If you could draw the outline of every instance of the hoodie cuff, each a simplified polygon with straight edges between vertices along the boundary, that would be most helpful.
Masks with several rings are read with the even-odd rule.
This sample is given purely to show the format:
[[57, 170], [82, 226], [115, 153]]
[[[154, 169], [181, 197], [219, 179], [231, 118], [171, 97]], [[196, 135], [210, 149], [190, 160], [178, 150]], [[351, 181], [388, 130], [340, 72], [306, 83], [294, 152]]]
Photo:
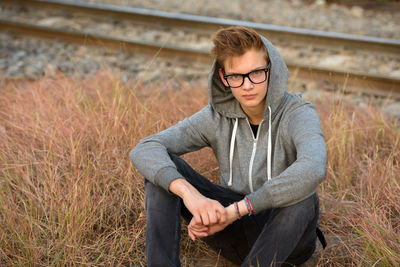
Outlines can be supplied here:
[[183, 176], [178, 172], [176, 168], [172, 167], [166, 167], [159, 170], [155, 178], [155, 183], [163, 188], [168, 192], [170, 193], [169, 189], [170, 183], [174, 180], [178, 178], [183, 178]]
[[256, 191], [245, 196], [247, 197], [247, 198], [250, 202], [252, 206], [255, 215], [256, 214], [267, 209], [271, 209], [273, 206], [272, 199], [271, 195], [267, 192], [262, 192], [262, 194], [259, 193], [261, 192]]

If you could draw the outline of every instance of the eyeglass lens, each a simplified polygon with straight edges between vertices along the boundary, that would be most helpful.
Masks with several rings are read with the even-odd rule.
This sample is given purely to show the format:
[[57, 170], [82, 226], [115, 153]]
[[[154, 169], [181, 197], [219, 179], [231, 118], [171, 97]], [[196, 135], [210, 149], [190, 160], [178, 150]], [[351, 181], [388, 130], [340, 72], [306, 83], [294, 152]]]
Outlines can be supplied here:
[[230, 86], [233, 87], [240, 87], [244, 82], [244, 78], [247, 77], [248, 77], [251, 82], [256, 84], [264, 82], [266, 79], [266, 72], [268, 72], [264, 69], [260, 70], [256, 70], [251, 72], [247, 74], [240, 74], [230, 75], [227, 77], [227, 81]]

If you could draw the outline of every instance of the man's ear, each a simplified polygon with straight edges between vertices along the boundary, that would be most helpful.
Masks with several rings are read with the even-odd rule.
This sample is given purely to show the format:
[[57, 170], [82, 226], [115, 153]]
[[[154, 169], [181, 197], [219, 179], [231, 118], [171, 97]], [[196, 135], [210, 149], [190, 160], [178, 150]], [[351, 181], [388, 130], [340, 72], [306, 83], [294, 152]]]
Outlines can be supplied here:
[[229, 86], [224, 77], [223, 76], [222, 70], [223, 69], [219, 68], [219, 72], [218, 70], [220, 78], [222, 82], [223, 82], [226, 87], [230, 87]]

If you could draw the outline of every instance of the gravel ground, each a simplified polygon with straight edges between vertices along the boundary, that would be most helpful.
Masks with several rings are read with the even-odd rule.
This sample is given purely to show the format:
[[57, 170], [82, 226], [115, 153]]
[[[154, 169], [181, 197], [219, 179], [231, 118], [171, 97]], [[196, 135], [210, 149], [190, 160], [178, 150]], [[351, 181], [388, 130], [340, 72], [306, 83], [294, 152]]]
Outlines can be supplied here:
[[359, 6], [353, 6], [350, 8], [342, 5], [330, 4], [322, 0], [312, 1], [290, 0], [249, 0], [245, 1], [239, 0], [205, 0], [201, 1], [195, 0], [188, 0], [184, 1], [178, 0], [150, 0], [146, 1], [140, 0], [82, 0], [80, 1], [103, 3], [161, 10], [175, 12], [243, 20], [271, 24], [294, 27], [306, 28], [318, 30], [339, 32], [363, 35], [400, 39], [400, 33], [399, 29], [400, 21], [400, 2], [396, 7], [389, 11], [370, 9], [365, 9]]
[[[18, 6], [0, 5], [3, 11], [0, 14], [0, 18], [11, 19], [15, 21], [43, 26], [47, 26], [92, 33], [102, 34], [145, 41], [164, 43], [189, 47], [199, 49], [210, 50], [212, 43], [211, 43], [209, 34], [173, 28], [162, 25], [143, 25], [127, 20], [119, 20], [109, 17], [89, 17], [78, 13], [74, 14], [57, 9], [53, 10], [38, 10], [34, 8], [28, 8], [24, 6]], [[326, 68], [385, 75], [385, 76], [400, 77], [400, 56], [385, 55], [360, 51], [342, 47], [323, 49], [315, 47], [310, 44], [297, 44], [281, 40], [273, 40], [273, 41], [285, 59], [289, 62], [300, 64], [306, 64]]]
[[[54, 75], [58, 72], [71, 76], [92, 75], [102, 68], [107, 68], [118, 71], [122, 81], [150, 83], [157, 81], [171, 81], [182, 80], [186, 81], [201, 80], [205, 81], [209, 66], [200, 66], [157, 58], [151, 62], [149, 58], [135, 54], [74, 45], [56, 41], [42, 40], [18, 36], [8, 33], [0, 33], [0, 77], [36, 79], [44, 75]], [[96, 0], [100, 2], [127, 5], [146, 8], [161, 9], [168, 11], [214, 16], [283, 25], [370, 35], [400, 39], [400, 31], [398, 31], [400, 11], [392, 12], [365, 10], [360, 7], [349, 8], [332, 4], [328, 5], [323, 1], [314, 1], [311, 5], [300, 1], [250, 0], [245, 3], [235, 0], [231, 1], [223, 0], [217, 2], [208, 0], [199, 3], [191, 0], [180, 2], [176, 0], [167, 1], [155, 0], [150, 1], [122, 0], [115, 1], [107, 0]], [[54, 26], [77, 30], [84, 29], [89, 32], [99, 32], [147, 40], [179, 44], [184, 43], [196, 48], [210, 49], [210, 36], [169, 28], [167, 33], [146, 27], [134, 25], [127, 22], [113, 22], [99, 19], [95, 20], [86, 18], [80, 15], [68, 14], [66, 19], [58, 10], [51, 13], [42, 10], [31, 12], [26, 8], [11, 8], [0, 5], [0, 17], [10, 17], [27, 22], [41, 25]], [[400, 77], [400, 57], [387, 57], [341, 49], [321, 50], [317, 48], [297, 46], [283, 41], [275, 43], [286, 60], [325, 67], [331, 67], [375, 73]], [[293, 91], [301, 91], [307, 99], [322, 96], [320, 83], [306, 83], [290, 80], [289, 89]], [[387, 113], [400, 118], [400, 105], [391, 100], [372, 99], [376, 104], [384, 106]], [[361, 105], [371, 99], [360, 96], [350, 95], [356, 105]]]
[[151, 59], [148, 57], [124, 51], [119, 51], [94, 47], [83, 46], [62, 42], [55, 40], [46, 40], [19, 36], [9, 33], [0, 33], [0, 77], [36, 79], [45, 75], [55, 75], [59, 73], [66, 75], [79, 77], [83, 75], [93, 75], [100, 69], [108, 69], [118, 72], [123, 82], [140, 80], [146, 84], [158, 79], [171, 79], [175, 77], [186, 80], [196, 79], [197, 77], [204, 76], [207, 72], [208, 66], [188, 66], [188, 63], [175, 61], [170, 61], [159, 58]]

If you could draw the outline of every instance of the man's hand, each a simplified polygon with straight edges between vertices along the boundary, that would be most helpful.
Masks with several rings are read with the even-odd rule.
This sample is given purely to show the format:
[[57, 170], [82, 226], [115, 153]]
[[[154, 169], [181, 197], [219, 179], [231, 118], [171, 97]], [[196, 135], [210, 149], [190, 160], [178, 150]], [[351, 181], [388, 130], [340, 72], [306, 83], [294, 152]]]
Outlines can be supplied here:
[[[238, 219], [235, 209], [234, 203], [225, 208], [226, 214], [226, 220], [222, 222], [221, 220], [214, 224], [204, 225], [195, 221], [194, 218], [191, 221], [188, 226], [188, 232], [191, 239], [195, 240], [196, 237], [201, 238], [212, 235], [224, 229], [233, 222]], [[248, 211], [244, 200], [238, 201], [238, 211], [241, 217], [249, 213]]]
[[202, 238], [208, 236], [208, 227], [201, 224], [196, 224], [192, 218], [188, 226], [188, 233], [189, 237], [194, 241], [196, 238]]
[[188, 233], [190, 238], [194, 241], [196, 237], [201, 238], [215, 234], [217, 232], [221, 231], [231, 223], [226, 222], [224, 223], [217, 223], [206, 226], [202, 225], [203, 224], [198, 224], [192, 219], [188, 226]]
[[[189, 235], [191, 239], [200, 238], [215, 234], [217, 232], [222, 231], [225, 227], [234, 222], [237, 218], [234, 205], [232, 204], [225, 208], [217, 201], [203, 196], [199, 191], [183, 178], [178, 178], [171, 182], [169, 189], [171, 192], [181, 197], [185, 206], [191, 213], [194, 216], [188, 226]], [[238, 201], [239, 214], [242, 216], [248, 213], [244, 200]]]
[[188, 226], [188, 233], [190, 238], [194, 241], [196, 237], [201, 238], [212, 235], [224, 229], [229, 225], [234, 222], [237, 218], [237, 216], [235, 212], [233, 204], [225, 208], [227, 216], [227, 220], [223, 222], [219, 221], [213, 224], [205, 225], [197, 223], [194, 219], [195, 218], [192, 219]]
[[197, 225], [207, 226], [211, 224], [220, 223], [224, 223], [226, 220], [226, 213], [225, 209], [218, 201], [208, 198], [204, 196], [195, 188], [188, 182], [183, 178], [179, 178], [173, 181], [172, 181], [169, 187], [169, 190], [182, 198], [183, 202], [186, 207], [191, 213], [193, 217], [192, 221]]

